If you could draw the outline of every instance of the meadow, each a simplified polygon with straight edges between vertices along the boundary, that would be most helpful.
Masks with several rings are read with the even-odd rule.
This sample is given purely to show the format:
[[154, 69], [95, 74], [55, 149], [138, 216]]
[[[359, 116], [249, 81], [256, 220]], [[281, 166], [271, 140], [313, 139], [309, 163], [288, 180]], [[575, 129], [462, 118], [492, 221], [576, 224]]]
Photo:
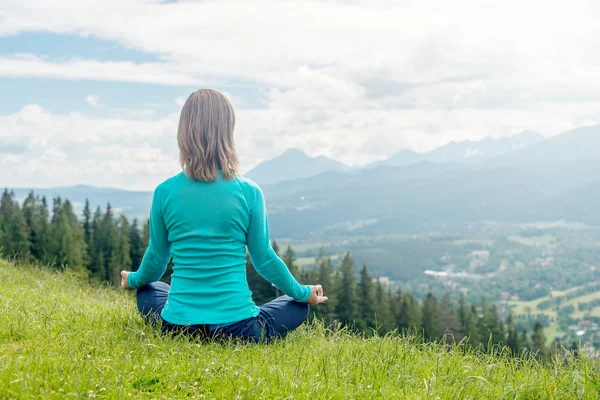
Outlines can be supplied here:
[[145, 324], [136, 313], [133, 295], [110, 287], [90, 286], [72, 273], [55, 271], [44, 267], [17, 265], [0, 260], [0, 399], [57, 398], [174, 398], [239, 399], [376, 399], [594, 399], [599, 397], [600, 375], [598, 362], [583, 356], [569, 360], [556, 358], [550, 363], [540, 363], [530, 356], [519, 359], [493, 354], [481, 354], [436, 344], [425, 344], [414, 338], [390, 335], [365, 339], [343, 330], [330, 330], [315, 322], [309, 323], [285, 339], [266, 345], [250, 345], [238, 342], [204, 343], [191, 338], [165, 336]]

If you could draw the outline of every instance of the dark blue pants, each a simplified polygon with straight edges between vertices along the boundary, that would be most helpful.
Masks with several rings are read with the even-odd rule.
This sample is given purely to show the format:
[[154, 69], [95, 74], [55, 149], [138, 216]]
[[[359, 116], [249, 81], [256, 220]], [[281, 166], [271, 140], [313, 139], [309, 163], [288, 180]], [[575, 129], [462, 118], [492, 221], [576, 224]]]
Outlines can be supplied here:
[[230, 325], [211, 330], [209, 325], [189, 325], [185, 326], [172, 324], [162, 319], [160, 314], [167, 300], [167, 296], [170, 289], [168, 284], [159, 281], [138, 289], [136, 296], [138, 309], [141, 314], [153, 325], [160, 321], [163, 331], [174, 333], [184, 332], [204, 338], [238, 338], [252, 342], [267, 342], [272, 339], [282, 337], [302, 324], [307, 318], [309, 311], [309, 304], [296, 302], [290, 296], [281, 296], [261, 306], [258, 316], [245, 319]]

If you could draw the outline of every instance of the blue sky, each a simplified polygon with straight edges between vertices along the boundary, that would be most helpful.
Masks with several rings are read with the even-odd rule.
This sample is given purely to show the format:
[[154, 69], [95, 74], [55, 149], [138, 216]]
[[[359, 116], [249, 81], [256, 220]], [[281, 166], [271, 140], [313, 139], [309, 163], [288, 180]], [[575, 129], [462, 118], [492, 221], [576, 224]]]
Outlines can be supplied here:
[[186, 96], [199, 87], [212, 87], [227, 94], [237, 111], [236, 140], [244, 171], [295, 146], [313, 156], [326, 156], [357, 166], [389, 156], [402, 148], [423, 152], [452, 141], [508, 136], [523, 130], [537, 131], [547, 136], [600, 121], [600, 79], [597, 73], [600, 7], [596, 1], [507, 1], [500, 4], [470, 0], [421, 2], [385, 0], [268, 1], [252, 2], [239, 0], [166, 2], [155, 0], [45, 0], [2, 1], [0, 11], [0, 186], [35, 187], [82, 184], [149, 190], [178, 170], [175, 134], [179, 109]]
[[[157, 116], [177, 112], [180, 107], [175, 100], [192, 92], [197, 89], [197, 85], [174, 85], [131, 82], [120, 82], [95, 80], [43, 79], [35, 76], [15, 78], [0, 77], [0, 87], [13, 95], [0, 97], [0, 113], [14, 113], [24, 104], [34, 103], [43, 106], [47, 110], [58, 113], [79, 112], [97, 115], [110, 115], [111, 110], [121, 110], [133, 107], [154, 111]], [[21, 54], [33, 54], [55, 61], [66, 61], [72, 58], [89, 59], [108, 62], [113, 61], [127, 61], [135, 63], [160, 62], [160, 55], [127, 48], [118, 42], [102, 40], [91, 36], [79, 36], [71, 34], [64, 34], [33, 32], [26, 32], [15, 36], [0, 37], [0, 57]], [[246, 107], [259, 108], [263, 106], [260, 100], [259, 88], [241, 82], [239, 83], [217, 85], [217, 88], [244, 100], [238, 107]], [[97, 98], [102, 106], [96, 108], [83, 100], [92, 93]]]

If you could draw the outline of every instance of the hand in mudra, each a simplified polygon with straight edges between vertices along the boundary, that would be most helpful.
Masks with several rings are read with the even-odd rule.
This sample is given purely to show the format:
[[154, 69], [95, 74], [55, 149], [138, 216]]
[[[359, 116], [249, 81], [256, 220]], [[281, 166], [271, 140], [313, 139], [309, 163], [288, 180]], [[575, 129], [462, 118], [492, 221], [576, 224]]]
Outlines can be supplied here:
[[128, 284], [127, 278], [130, 273], [129, 271], [121, 271], [121, 287], [126, 290], [131, 290], [131, 289]]
[[310, 285], [311, 293], [309, 298], [307, 301], [308, 304], [314, 305], [322, 303], [328, 300], [328, 297], [323, 295], [323, 290], [321, 285]]

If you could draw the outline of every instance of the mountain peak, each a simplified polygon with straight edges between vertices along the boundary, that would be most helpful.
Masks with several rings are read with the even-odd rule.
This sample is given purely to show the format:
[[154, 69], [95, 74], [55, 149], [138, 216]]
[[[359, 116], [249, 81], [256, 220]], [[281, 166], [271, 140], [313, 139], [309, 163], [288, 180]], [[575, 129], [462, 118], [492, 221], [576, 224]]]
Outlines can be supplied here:
[[350, 168], [342, 163], [323, 156], [313, 157], [309, 156], [301, 150], [296, 148], [290, 148], [280, 155], [270, 160], [264, 162], [260, 164], [247, 173], [246, 176], [260, 184], [275, 184], [284, 181], [311, 177], [326, 172], [333, 171], [335, 172], [346, 171]]
[[495, 157], [513, 152], [537, 143], [543, 140], [543, 136], [538, 133], [530, 131], [522, 131], [511, 136], [499, 138], [493, 138], [487, 137], [480, 140], [451, 141], [445, 145], [425, 153], [416, 153], [407, 149], [403, 149], [393, 155], [386, 160], [371, 164], [371, 166], [375, 166], [383, 164], [393, 166], [403, 166], [417, 163], [422, 161], [439, 162], [475, 162], [488, 160]]
[[280, 155], [279, 157], [281, 157], [293, 155], [301, 155], [306, 156], [308, 157], [306, 153], [303, 151], [297, 148], [290, 148]]

